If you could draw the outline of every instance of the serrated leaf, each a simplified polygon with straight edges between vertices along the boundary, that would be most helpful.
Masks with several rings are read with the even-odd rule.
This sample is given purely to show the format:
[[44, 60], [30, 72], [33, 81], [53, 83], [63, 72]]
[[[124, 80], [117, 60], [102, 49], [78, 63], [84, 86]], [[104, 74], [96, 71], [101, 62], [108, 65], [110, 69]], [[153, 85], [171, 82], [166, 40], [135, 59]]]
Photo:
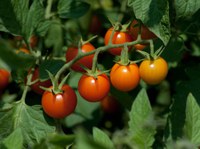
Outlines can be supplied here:
[[37, 34], [43, 37], [44, 36], [45, 36], [52, 22], [50, 20], [47, 20], [40, 22], [37, 27], [36, 30]]
[[9, 135], [16, 129], [21, 129], [22, 135], [23, 135], [24, 145], [31, 147], [36, 143], [40, 143], [41, 139], [45, 137], [49, 134], [55, 132], [55, 128], [51, 123], [50, 119], [46, 117], [44, 117], [43, 112], [40, 108], [27, 106], [24, 102], [20, 101], [20, 102], [15, 103], [12, 108], [5, 112], [0, 112], [1, 117], [0, 118], [0, 128], [1, 126], [0, 133], [0, 138], [4, 138]]
[[188, 18], [190, 17], [200, 9], [200, 1], [198, 0], [175, 0], [174, 3], [175, 8], [176, 12], [176, 18], [179, 19]]
[[129, 128], [131, 136], [131, 140], [135, 147], [136, 146], [140, 149], [144, 149], [151, 148], [151, 147], [153, 144], [154, 140], [154, 136], [156, 132], [155, 122], [154, 122], [152, 110], [147, 94], [144, 88], [139, 93], [134, 102], [133, 103], [131, 110], [129, 114], [130, 119], [129, 124]]
[[89, 10], [90, 6], [89, 4], [81, 0], [59, 0], [58, 7], [58, 13], [60, 18], [77, 18], [82, 16], [83, 15]]
[[7, 137], [8, 138], [3, 139], [2, 145], [3, 143], [3, 148], [8, 149], [22, 149], [23, 147], [23, 136], [20, 128], [19, 128], [15, 130]]
[[40, 21], [44, 19], [44, 9], [42, 5], [39, 0], [34, 0], [32, 4], [30, 1], [24, 0], [1, 0], [0, 3], [0, 17], [5, 28], [10, 31], [11, 35], [12, 34], [22, 35], [26, 37], [24, 38], [28, 40], [33, 33], [34, 29], [36, 28]]
[[188, 96], [186, 106], [186, 112], [185, 127], [185, 131], [186, 135], [193, 144], [199, 145], [200, 143], [200, 131], [199, 127], [200, 125], [200, 108], [195, 99], [193, 95], [190, 93]]
[[132, 7], [133, 9], [133, 11], [137, 19], [141, 20], [143, 24], [145, 24], [149, 29], [151, 31], [158, 37], [162, 40], [165, 45], [167, 44], [170, 38], [170, 28], [169, 9], [169, 5], [168, 1], [164, 0], [128, 0], [128, 6]]
[[96, 127], [94, 127], [93, 130], [93, 137], [95, 141], [101, 143], [99, 144], [103, 144], [106, 148], [110, 149], [114, 149], [114, 145], [112, 141], [110, 139], [106, 133]]

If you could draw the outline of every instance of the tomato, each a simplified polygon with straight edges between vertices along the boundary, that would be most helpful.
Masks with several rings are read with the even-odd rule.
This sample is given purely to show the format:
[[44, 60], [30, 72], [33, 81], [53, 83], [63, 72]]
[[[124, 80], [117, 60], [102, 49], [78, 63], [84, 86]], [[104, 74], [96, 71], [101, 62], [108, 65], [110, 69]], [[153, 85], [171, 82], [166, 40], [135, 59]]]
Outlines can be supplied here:
[[[156, 35], [149, 30], [146, 26], [142, 24], [141, 29], [141, 38], [145, 40], [156, 38]], [[139, 29], [139, 25], [136, 24], [138, 24], [137, 20], [133, 20], [133, 21], [130, 26], [130, 33], [132, 36], [134, 41], [135, 40], [136, 40], [138, 35]]]
[[143, 80], [148, 84], [153, 85], [160, 83], [163, 79], [164, 80], [167, 75], [168, 71], [168, 66], [167, 62], [162, 58], [160, 57], [154, 60], [149, 60], [147, 59], [143, 61], [142, 62], [139, 67], [139, 72], [142, 79]]
[[[38, 37], [36, 35], [32, 35], [29, 40], [31, 48], [32, 47], [33, 48], [37, 46], [38, 42]], [[18, 41], [22, 41], [23, 39], [23, 37], [21, 36], [16, 36], [15, 35], [14, 40]], [[27, 48], [27, 46], [23, 41], [23, 43], [22, 47]]]
[[10, 73], [8, 70], [4, 69], [0, 69], [0, 91], [1, 91], [6, 88], [9, 83]]
[[135, 44], [134, 47], [138, 50], [142, 50], [148, 45], [146, 44]]
[[[112, 39], [112, 43], [115, 44], [122, 44], [124, 43], [133, 41], [133, 39], [131, 35], [127, 32], [117, 31], [115, 31]], [[111, 35], [112, 35], [113, 27], [111, 28], [107, 31], [105, 35], [104, 40], [105, 45], [108, 45]], [[122, 51], [123, 47], [118, 47], [120, 48], [115, 48], [109, 49], [109, 52], [114, 55], [120, 55], [121, 53], [121, 49]], [[129, 48], [128, 46], [129, 50], [133, 47], [129, 46]]]
[[102, 29], [102, 23], [97, 15], [93, 15], [91, 19], [91, 21], [89, 27], [89, 32], [93, 34], [97, 34], [101, 33]]
[[[76, 95], [74, 91], [71, 87], [67, 85], [63, 85], [62, 90], [63, 91], [62, 93], [54, 94], [53, 92], [45, 91], [43, 95], [42, 96], [42, 106], [45, 113], [51, 117], [59, 119], [63, 118], [69, 115], [75, 110], [77, 103], [77, 99]], [[52, 88], [51, 86], [50, 88]]]
[[90, 76], [83, 74], [78, 83], [78, 90], [81, 96], [86, 100], [92, 102], [94, 102], [102, 100], [104, 97], [108, 95], [110, 89], [110, 85], [109, 78], [104, 74], [98, 75], [97, 78], [93, 77], [94, 76]]
[[[156, 35], [149, 30], [145, 25], [142, 25], [141, 28], [141, 39], [145, 40], [152, 39], [156, 38]], [[138, 35], [139, 30], [139, 26], [136, 24], [138, 24], [137, 20], [133, 20], [133, 21], [130, 26], [130, 33], [132, 36], [133, 40], [136, 40]], [[138, 50], [142, 50], [149, 44], [138, 44], [134, 45], [134, 47]]]
[[115, 99], [116, 98], [111, 95], [106, 95], [108, 96], [104, 97], [100, 103], [101, 103], [101, 108], [102, 108], [104, 112], [109, 113], [115, 113], [119, 111], [120, 107], [119, 103], [117, 103], [119, 102]]
[[[41, 96], [44, 92], [44, 90], [40, 88], [40, 86], [48, 88], [49, 87], [52, 85], [51, 81], [49, 80], [42, 81], [38, 80], [38, 81], [30, 86], [33, 91], [38, 94], [41, 94]], [[39, 69], [40, 68], [36, 67], [33, 73], [32, 80], [33, 81], [37, 79], [39, 79]]]
[[28, 49], [24, 48], [20, 48], [17, 50], [16, 51], [17, 54], [20, 52], [27, 54], [30, 54], [30, 51]]
[[[94, 55], [94, 54], [90, 55], [84, 57], [80, 59], [71, 66], [71, 70], [72, 69], [75, 71], [85, 72], [85, 70], [81, 67], [82, 65], [86, 67], [87, 68], [91, 69], [92, 67], [92, 63]], [[68, 62], [75, 58], [77, 56], [78, 52], [78, 48], [76, 47], [69, 47], [67, 51], [66, 52], [66, 62]], [[83, 53], [93, 51], [91, 50], [95, 50], [95, 48], [92, 44], [88, 43], [87, 43], [83, 45], [82, 44], [81, 50]]]
[[117, 89], [121, 91], [129, 91], [137, 87], [137, 84], [138, 86], [140, 80], [139, 71], [137, 64], [130, 64], [126, 66], [125, 65], [121, 65], [117, 63], [112, 67], [110, 74], [110, 79], [113, 86]]

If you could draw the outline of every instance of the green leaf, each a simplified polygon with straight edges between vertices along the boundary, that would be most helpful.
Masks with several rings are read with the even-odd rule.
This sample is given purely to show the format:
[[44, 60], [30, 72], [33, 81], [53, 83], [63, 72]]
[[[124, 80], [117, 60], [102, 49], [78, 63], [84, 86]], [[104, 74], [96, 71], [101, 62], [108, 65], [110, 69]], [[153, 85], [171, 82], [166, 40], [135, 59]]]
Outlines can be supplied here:
[[[24, 0], [1, 0], [0, 3], [0, 17], [2, 21], [5, 28], [11, 32], [9, 33], [20, 35], [22, 35], [26, 37], [24, 38], [28, 40], [37, 26], [44, 18], [44, 10], [43, 6], [39, 0], [34, 0], [33, 3], [30, 3], [30, 1]], [[30, 4], [30, 8], [29, 6]]]
[[37, 149], [42, 149], [46, 148], [51, 149], [62, 149], [68, 147], [66, 146], [71, 146], [74, 141], [75, 137], [74, 135], [70, 135], [58, 134], [53, 134], [51, 135], [50, 135], [44, 138], [40, 143], [35, 145], [34, 148]]
[[95, 141], [94, 140], [88, 133], [82, 130], [78, 130], [76, 133], [77, 138], [76, 139], [76, 148], [79, 149], [110, 149], [103, 146], [103, 145]]
[[3, 139], [3, 148], [8, 149], [22, 149], [23, 145], [23, 139], [22, 132], [20, 128], [19, 128], [15, 130], [7, 137], [8, 138]]
[[19, 69], [26, 69], [31, 67], [29, 66], [32, 66], [35, 62], [35, 58], [32, 56], [28, 54], [24, 54], [22, 53], [16, 54], [16, 53], [12, 47], [4, 40], [1, 40], [0, 38], [0, 42], [1, 52], [0, 57], [10, 68], [14, 70]]
[[25, 15], [25, 19], [26, 18], [25, 22], [21, 22], [25, 24], [22, 24], [22, 30], [23, 28], [22, 32], [27, 38], [31, 37], [31, 36], [38, 25], [42, 20], [43, 22], [44, 16], [44, 9], [40, 2], [38, 1], [40, 0], [34, 0], [26, 17]]
[[36, 30], [37, 34], [43, 37], [44, 36], [45, 36], [52, 22], [50, 20], [47, 20], [40, 22], [37, 27]]
[[23, 136], [24, 144], [25, 145], [31, 147], [36, 143], [40, 142], [42, 138], [46, 137], [49, 134], [55, 132], [55, 128], [47, 117], [44, 117], [43, 112], [41, 108], [28, 106], [23, 102], [16, 102], [18, 103], [14, 103], [13, 107], [4, 112], [0, 112], [0, 140], [1, 140], [12, 133], [11, 132], [15, 130], [16, 129], [21, 129], [21, 132]]
[[77, 18], [82, 16], [83, 15], [89, 10], [90, 6], [89, 4], [81, 0], [59, 0], [58, 7], [58, 13], [60, 18]]
[[[19, 21], [20, 19], [22, 22], [22, 17], [26, 14], [28, 10], [27, 11], [28, 5], [28, 1], [24, 0], [15, 1], [7, 0], [1, 0], [0, 3], [0, 17], [2, 20], [3, 24], [7, 30], [14, 34], [21, 34], [22, 27]], [[24, 11], [21, 11], [22, 10]]]
[[170, 28], [169, 9], [169, 5], [168, 1], [164, 0], [128, 0], [128, 6], [132, 7], [134, 13], [137, 19], [141, 20], [143, 24], [145, 24], [149, 29], [151, 31], [158, 37], [162, 40], [165, 45], [167, 44], [170, 38]]
[[114, 149], [114, 145], [112, 141], [110, 139], [106, 133], [99, 129], [95, 127], [93, 129], [93, 136], [95, 141], [101, 143], [99, 144], [103, 144], [106, 148], [110, 149]]
[[186, 106], [186, 112], [185, 127], [185, 131], [186, 135], [193, 144], [200, 145], [200, 128], [199, 130], [200, 122], [200, 108], [195, 99], [193, 95], [190, 93], [188, 96]]
[[190, 17], [200, 9], [200, 1], [198, 0], [175, 0], [174, 3], [175, 8], [176, 12], [176, 18], [179, 19], [188, 18]]
[[133, 103], [131, 110], [129, 114], [130, 118], [129, 124], [129, 128], [131, 135], [131, 140], [134, 146], [137, 146], [137, 148], [142, 149], [152, 148], [151, 147], [154, 142], [154, 136], [156, 132], [156, 128], [155, 123], [153, 117], [153, 112], [146, 92], [145, 89], [142, 89], [139, 93], [134, 102]]

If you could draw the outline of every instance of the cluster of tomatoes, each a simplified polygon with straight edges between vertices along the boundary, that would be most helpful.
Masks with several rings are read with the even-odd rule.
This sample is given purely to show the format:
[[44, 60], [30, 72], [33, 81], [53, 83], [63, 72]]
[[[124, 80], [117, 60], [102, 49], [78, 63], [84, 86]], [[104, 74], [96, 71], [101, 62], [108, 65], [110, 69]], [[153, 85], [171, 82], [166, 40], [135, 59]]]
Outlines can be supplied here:
[[[93, 64], [94, 54], [90, 54], [81, 58], [71, 65], [71, 69], [75, 71], [83, 73], [78, 83], [78, 91], [81, 96], [86, 100], [90, 102], [101, 102], [101, 104], [105, 110], [109, 111], [108, 105], [114, 104], [117, 105], [113, 97], [109, 94], [111, 85], [120, 91], [127, 92], [132, 90], [137, 87], [141, 79], [148, 84], [152, 85], [157, 84], [164, 80], [167, 74], [168, 70], [167, 62], [159, 56], [154, 58], [144, 59], [139, 65], [129, 60], [125, 64], [121, 58], [121, 61], [115, 63], [111, 69], [109, 75], [107, 72], [101, 71], [97, 69], [91, 71]], [[37, 67], [32, 71], [32, 82], [35, 82], [30, 85], [31, 89], [37, 93], [42, 95], [42, 99], [41, 103], [45, 113], [51, 117], [56, 118], [63, 118], [74, 112], [77, 104], [77, 97], [75, 91], [68, 85], [65, 84], [59, 87], [61, 88], [55, 90], [55, 88], [50, 80], [42, 81], [38, 80], [39, 76], [39, 68]], [[120, 30], [116, 30], [112, 27], [108, 29], [105, 35], [104, 40], [105, 45], [113, 44], [123, 44], [137, 40], [138, 32], [141, 31], [141, 40], [152, 39], [157, 37], [151, 32], [143, 25], [139, 29], [137, 21], [134, 20], [131, 24], [129, 28], [123, 28]], [[66, 62], [69, 62], [75, 58], [79, 53], [78, 47], [69, 47], [66, 52]], [[9, 73], [4, 71], [5, 70], [0, 70], [0, 91], [8, 84], [9, 77]], [[82, 54], [96, 50], [95, 48], [90, 42], [86, 42], [82, 44], [81, 49]], [[118, 47], [116, 48], [111, 48], [107, 51], [113, 55], [121, 55], [124, 48], [122, 47]], [[139, 44], [141, 43], [133, 45], [136, 50], [141, 50], [145, 48], [149, 44]], [[21, 52], [29, 54], [29, 51], [24, 47], [15, 52]], [[128, 52], [134, 47], [128, 46]], [[47, 90], [42, 89], [41, 86], [46, 89]]]

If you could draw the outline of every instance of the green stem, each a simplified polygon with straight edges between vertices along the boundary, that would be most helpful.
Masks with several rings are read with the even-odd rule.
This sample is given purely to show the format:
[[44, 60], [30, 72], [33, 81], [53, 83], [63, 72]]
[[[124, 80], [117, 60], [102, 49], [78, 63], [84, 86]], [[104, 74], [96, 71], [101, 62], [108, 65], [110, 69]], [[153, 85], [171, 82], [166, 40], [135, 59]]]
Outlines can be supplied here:
[[100, 47], [95, 50], [89, 51], [91, 52], [81, 53], [80, 55], [80, 53], [72, 60], [62, 66], [56, 74], [55, 77], [55, 81], [59, 82], [58, 81], [62, 73], [66, 71], [66, 70], [70, 68], [70, 66], [83, 57], [93, 54], [97, 52], [96, 56], [95, 56], [96, 58], [93, 59], [94, 64], [93, 65], [94, 65], [93, 68], [97, 67], [96, 66], [96, 64], [95, 64], [97, 61], [96, 59], [97, 57], [100, 52], [104, 52], [108, 50], [108, 49], [121, 47], [126, 46], [130, 46], [143, 42], [148, 43], [151, 41], [149, 40], [135, 40], [135, 41], [123, 43], [124, 44], [109, 44], [105, 46]]
[[93, 58], [92, 69], [92, 73], [95, 73], [96, 71], [98, 58], [98, 53], [99, 55], [100, 50], [96, 50], [96, 51]]
[[154, 49], [154, 45], [153, 40], [150, 40], [150, 57], [154, 57], [154, 52], [155, 54]]
[[48, 0], [47, 5], [45, 12], [45, 18], [48, 19], [52, 16], [51, 14], [51, 10], [53, 2], [53, 0]]
[[56, 132], [59, 134], [63, 134], [63, 128], [62, 130], [61, 120], [59, 119], [55, 119], [56, 127]]

